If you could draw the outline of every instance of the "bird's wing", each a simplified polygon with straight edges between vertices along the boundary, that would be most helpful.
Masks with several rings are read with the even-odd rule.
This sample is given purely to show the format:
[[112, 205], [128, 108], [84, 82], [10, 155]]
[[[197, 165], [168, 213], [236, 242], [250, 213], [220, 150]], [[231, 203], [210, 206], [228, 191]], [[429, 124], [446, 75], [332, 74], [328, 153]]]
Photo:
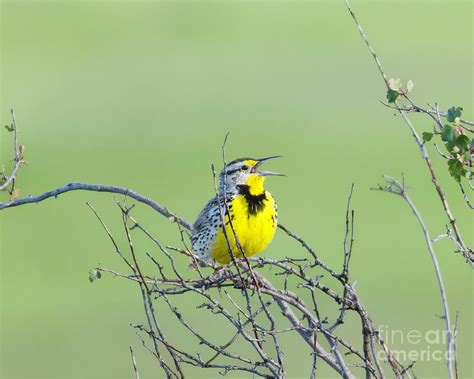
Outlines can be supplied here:
[[193, 235], [199, 233], [203, 226], [203, 225], [207, 225], [211, 215], [211, 210], [215, 209], [219, 210], [217, 196], [213, 197], [215, 198], [210, 199], [202, 210], [197, 217], [193, 225]]
[[191, 240], [193, 249], [195, 253], [205, 260], [209, 259], [210, 255], [210, 247], [222, 225], [221, 219], [220, 210], [224, 208], [226, 200], [222, 197], [218, 197], [216, 196], [209, 201], [200, 213], [193, 225]]

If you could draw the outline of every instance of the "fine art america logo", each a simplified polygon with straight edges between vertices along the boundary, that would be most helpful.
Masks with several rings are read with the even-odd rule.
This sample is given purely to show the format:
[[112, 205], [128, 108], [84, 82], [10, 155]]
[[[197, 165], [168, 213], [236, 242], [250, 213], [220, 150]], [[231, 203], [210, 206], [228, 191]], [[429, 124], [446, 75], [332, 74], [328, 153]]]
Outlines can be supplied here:
[[[445, 330], [432, 329], [424, 331], [414, 329], [407, 331], [394, 329], [390, 329], [386, 324], [379, 327], [379, 334], [388, 345], [393, 347], [400, 346], [400, 349], [391, 349], [391, 353], [395, 359], [401, 362], [416, 361], [445, 361], [449, 358], [446, 349], [448, 337]], [[377, 353], [379, 359], [383, 360], [387, 359], [385, 351], [381, 350]]]

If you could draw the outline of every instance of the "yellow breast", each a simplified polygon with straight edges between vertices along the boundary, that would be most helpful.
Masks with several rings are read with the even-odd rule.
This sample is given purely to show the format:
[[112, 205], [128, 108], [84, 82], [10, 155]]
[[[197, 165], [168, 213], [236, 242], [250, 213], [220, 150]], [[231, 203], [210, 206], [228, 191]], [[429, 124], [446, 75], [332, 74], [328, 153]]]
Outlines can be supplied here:
[[[244, 195], [240, 194], [228, 203], [229, 213], [226, 217], [226, 224], [225, 228], [227, 237], [233, 253], [235, 257], [242, 257], [242, 251], [236, 247], [235, 234], [245, 255], [245, 256], [250, 257], [259, 253], [270, 243], [274, 235], [277, 224], [277, 214], [274, 200], [270, 193], [265, 191], [262, 195], [264, 197], [258, 206], [249, 202]], [[220, 229], [217, 235], [211, 250], [211, 255], [218, 263], [225, 264], [231, 261], [227, 242], [222, 229]], [[235, 235], [234, 236], [229, 219], [231, 220]]]

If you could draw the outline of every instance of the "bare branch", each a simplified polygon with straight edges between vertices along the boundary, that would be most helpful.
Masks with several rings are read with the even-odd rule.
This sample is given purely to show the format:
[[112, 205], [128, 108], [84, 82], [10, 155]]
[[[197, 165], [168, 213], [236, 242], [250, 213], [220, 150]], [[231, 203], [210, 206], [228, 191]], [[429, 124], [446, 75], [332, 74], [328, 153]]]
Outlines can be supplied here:
[[388, 80], [388, 79], [383, 69], [380, 61], [377, 55], [369, 42], [368, 38], [367, 37], [350, 6], [348, 0], [345, 0], [345, 3], [348, 10], [350, 14], [358, 28], [360, 34], [371, 54], [385, 83], [387, 88], [389, 87]]
[[387, 186], [378, 189], [378, 190], [398, 195], [404, 199], [411, 209], [419, 223], [426, 241], [428, 251], [432, 260], [441, 296], [444, 311], [443, 318], [445, 322], [445, 327], [447, 335], [447, 359], [448, 374], [450, 379], [453, 379], [453, 338], [453, 334], [451, 328], [450, 316], [447, 297], [439, 265], [430, 234], [421, 214], [409, 196], [405, 185], [390, 177], [386, 177], [387, 182]]
[[132, 346], [130, 345], [129, 347], [131, 355], [132, 362], [135, 375], [135, 378], [138, 379], [140, 378], [139, 375], [135, 358]]
[[459, 379], [458, 357], [457, 346], [458, 326], [459, 316], [459, 311], [456, 312], [455, 322], [453, 330], [453, 347], [454, 363], [454, 367], [455, 379]]
[[0, 203], [0, 210], [14, 207], [26, 204], [38, 203], [52, 197], [56, 198], [60, 195], [67, 192], [80, 190], [87, 191], [112, 193], [124, 195], [149, 206], [162, 215], [170, 220], [179, 224], [184, 228], [189, 231], [192, 229], [192, 225], [187, 221], [177, 216], [169, 211], [164, 207], [149, 198], [139, 194], [133, 190], [109, 185], [94, 184], [75, 182], [73, 182], [66, 185], [50, 191], [46, 192], [34, 197], [28, 197], [2, 203]]

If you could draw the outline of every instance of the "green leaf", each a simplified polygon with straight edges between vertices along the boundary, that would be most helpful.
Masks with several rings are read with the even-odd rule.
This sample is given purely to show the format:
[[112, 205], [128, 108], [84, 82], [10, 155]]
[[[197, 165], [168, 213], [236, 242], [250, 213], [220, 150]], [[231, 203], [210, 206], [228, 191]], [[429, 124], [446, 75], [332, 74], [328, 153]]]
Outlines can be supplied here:
[[458, 149], [455, 144], [454, 141], [450, 141], [445, 144], [446, 149], [452, 154], [454, 154], [455, 153], [454, 148]]
[[461, 162], [457, 159], [452, 159], [448, 160], [448, 170], [451, 176], [458, 182], [460, 182], [462, 177], [463, 177], [467, 174], [467, 170], [464, 167], [463, 163]]
[[429, 132], [423, 132], [422, 137], [425, 142], [428, 142], [433, 138], [434, 134], [435, 133]]
[[90, 282], [94, 282], [96, 280], [100, 279], [102, 275], [102, 273], [96, 269], [91, 269], [89, 272], [89, 280]]
[[463, 108], [461, 107], [456, 107], [452, 106], [454, 107], [449, 108], [447, 114], [447, 121], [450, 122], [455, 122], [455, 120], [456, 118], [461, 116]]
[[398, 92], [391, 89], [389, 89], [386, 96], [389, 103], [394, 103], [398, 97], [399, 95], [399, 93]]
[[453, 142], [455, 137], [453, 128], [449, 125], [448, 124], [444, 125], [442, 134], [441, 135], [442, 140], [446, 142]]
[[455, 143], [459, 148], [461, 153], [463, 153], [466, 151], [467, 151], [471, 141], [470, 140], [466, 135], [462, 135], [462, 134], [456, 138]]

